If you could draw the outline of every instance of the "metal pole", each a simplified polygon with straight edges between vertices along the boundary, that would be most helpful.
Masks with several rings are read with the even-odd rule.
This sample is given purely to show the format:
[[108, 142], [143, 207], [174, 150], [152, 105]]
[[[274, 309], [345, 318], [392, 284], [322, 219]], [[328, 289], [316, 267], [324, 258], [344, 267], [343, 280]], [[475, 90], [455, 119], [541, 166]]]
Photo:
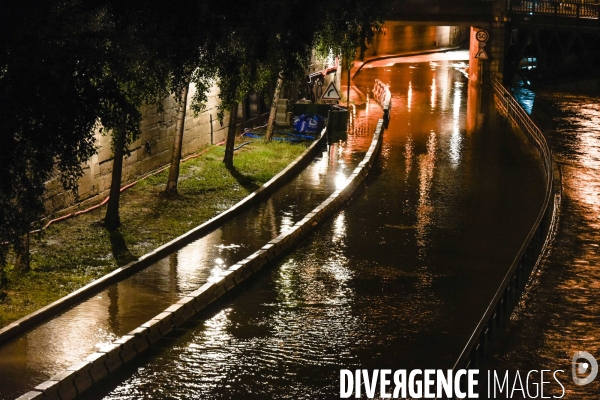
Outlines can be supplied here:
[[351, 81], [350, 70], [350, 65], [348, 62], [348, 70], [347, 87], [347, 104], [349, 107], [350, 95], [350, 85]]
[[212, 145], [214, 144], [213, 135], [213, 121], [212, 114], [209, 114], [210, 120], [210, 144]]

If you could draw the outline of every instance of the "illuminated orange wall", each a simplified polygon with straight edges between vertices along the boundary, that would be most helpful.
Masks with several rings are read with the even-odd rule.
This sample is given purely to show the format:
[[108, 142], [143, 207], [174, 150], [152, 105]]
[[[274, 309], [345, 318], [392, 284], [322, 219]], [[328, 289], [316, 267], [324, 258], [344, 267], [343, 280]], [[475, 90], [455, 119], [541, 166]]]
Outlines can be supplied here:
[[467, 41], [469, 32], [468, 27], [452, 26], [437, 26], [415, 25], [408, 25], [392, 21], [386, 21], [381, 32], [376, 33], [373, 43], [369, 47], [365, 55], [368, 57], [386, 55], [412, 51], [424, 50], [443, 47], [455, 46]]
[[476, 27], [470, 27], [470, 44], [469, 48], [470, 52], [469, 67], [469, 84], [481, 84], [482, 73], [481, 69], [483, 61], [475, 57], [475, 56], [479, 50], [479, 43], [474, 35], [481, 29]]

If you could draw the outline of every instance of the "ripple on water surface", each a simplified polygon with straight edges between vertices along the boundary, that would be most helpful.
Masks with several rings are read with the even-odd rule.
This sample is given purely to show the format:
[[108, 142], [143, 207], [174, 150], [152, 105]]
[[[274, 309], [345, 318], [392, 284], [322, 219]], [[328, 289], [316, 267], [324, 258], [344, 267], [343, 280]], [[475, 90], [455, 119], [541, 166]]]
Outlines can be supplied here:
[[0, 347], [0, 398], [12, 398], [20, 395], [96, 351], [99, 347], [125, 334], [158, 314], [170, 305], [208, 281], [212, 281], [233, 264], [256, 251], [267, 242], [292, 226], [330, 195], [347, 177], [362, 158], [368, 147], [376, 120], [360, 120], [355, 126], [366, 134], [352, 136], [348, 141], [335, 144], [319, 152], [311, 164], [267, 199], [249, 210], [227, 221], [220, 227], [132, 276], [112, 285], [98, 294]]
[[[523, 143], [500, 122], [494, 112], [483, 109], [474, 114], [485, 122], [481, 130], [467, 130], [467, 88], [465, 76], [448, 60], [411, 62], [364, 70], [354, 82], [365, 94], [376, 77], [392, 85], [392, 121], [384, 134], [382, 150], [366, 184], [345, 209], [319, 227], [309, 238], [271, 269], [253, 280], [247, 289], [224, 303], [156, 352], [114, 388], [108, 388], [106, 398], [191, 398], [322, 399], [339, 398], [339, 368], [382, 368], [399, 369], [451, 367], [475, 327], [536, 218], [543, 196], [543, 181], [537, 161], [523, 152]], [[381, 110], [363, 98], [362, 115], [370, 118], [381, 115]], [[370, 141], [362, 129], [354, 130], [349, 139]]]
[[600, 378], [585, 386], [576, 386], [571, 379], [571, 363], [574, 352], [587, 351], [600, 360], [600, 107], [600, 97], [556, 93], [536, 92], [533, 115], [546, 135], [557, 160], [560, 164], [563, 176], [563, 196], [557, 233], [537, 272], [530, 283], [524, 300], [512, 315], [505, 341], [494, 350], [494, 358], [490, 362], [491, 367], [512, 370], [529, 370], [534, 369], [565, 370], [562, 381], [565, 386], [565, 399], [597, 399], [600, 392]]

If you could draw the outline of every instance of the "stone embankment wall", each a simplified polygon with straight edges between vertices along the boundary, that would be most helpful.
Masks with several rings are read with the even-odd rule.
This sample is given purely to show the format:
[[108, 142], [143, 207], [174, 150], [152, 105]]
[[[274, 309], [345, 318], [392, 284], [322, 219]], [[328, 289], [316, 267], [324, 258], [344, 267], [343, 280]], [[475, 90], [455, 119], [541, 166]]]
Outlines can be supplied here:
[[[177, 105], [174, 97], [169, 97], [163, 101], [164, 112], [158, 114], [157, 107], [146, 107], [143, 111], [143, 119], [141, 127], [141, 136], [129, 146], [130, 154], [124, 158], [122, 183], [124, 185], [149, 172], [170, 162], [173, 142], [175, 134], [175, 128]], [[217, 107], [219, 103], [218, 88], [214, 86], [209, 94], [206, 107], [199, 115], [195, 117], [189, 107], [195, 88], [191, 84], [188, 96], [188, 108], [186, 115], [182, 152], [183, 156], [196, 152], [202, 146], [211, 143], [211, 124], [213, 132], [213, 142], [217, 143], [225, 139], [229, 117], [226, 113], [222, 126], [217, 117]], [[96, 131], [95, 136], [98, 152], [84, 164], [84, 174], [79, 181], [79, 201], [90, 204], [98, 201], [108, 195], [111, 179], [113, 160], [110, 135], [103, 135]], [[75, 204], [75, 198], [71, 193], [65, 192], [58, 178], [47, 182], [46, 208], [48, 212], [55, 212], [66, 208]], [[149, 152], [145, 143], [149, 144]]]

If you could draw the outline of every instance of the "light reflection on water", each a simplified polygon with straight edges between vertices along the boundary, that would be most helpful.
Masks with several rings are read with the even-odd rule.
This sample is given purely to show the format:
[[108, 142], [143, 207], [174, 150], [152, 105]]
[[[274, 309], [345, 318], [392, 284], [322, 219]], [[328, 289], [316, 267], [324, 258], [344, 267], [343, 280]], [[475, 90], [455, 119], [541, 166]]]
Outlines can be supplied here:
[[461, 82], [455, 82], [454, 88], [453, 111], [453, 123], [450, 141], [450, 151], [449, 153], [453, 168], [456, 168], [460, 163], [462, 139], [460, 121], [460, 113], [462, 97]]
[[437, 102], [437, 88], [435, 74], [433, 78], [432, 77], [431, 94], [431, 109], [434, 110], [435, 110]]
[[[16, 339], [0, 347], [0, 398], [13, 398], [23, 394], [50, 377], [81, 360], [104, 344], [110, 342], [147, 321], [184, 296], [207, 282], [216, 280], [228, 267], [255, 251], [267, 242], [289, 228], [325, 199], [344, 182], [353, 169], [363, 157], [370, 143], [370, 137], [377, 122], [362, 119], [354, 124], [357, 130], [366, 134], [358, 135], [351, 134], [347, 142], [335, 144], [326, 149], [298, 176], [261, 204], [227, 222], [220, 228], [159, 261], [146, 269], [110, 287], [99, 294]], [[223, 322], [228, 317], [224, 314], [218, 320]]]
[[585, 386], [575, 386], [571, 379], [571, 360], [575, 351], [587, 351], [600, 360], [600, 107], [600, 96], [573, 95], [566, 93], [548, 93], [543, 91], [535, 94], [533, 115], [541, 129], [545, 132], [556, 160], [560, 163], [563, 177], [563, 196], [557, 233], [538, 271], [529, 284], [525, 299], [512, 316], [512, 320], [505, 332], [505, 341], [494, 349], [490, 367], [513, 370], [540, 369], [564, 369], [565, 375], [566, 399], [597, 399], [600, 392], [600, 378]]
[[[339, 368], [448, 368], [452, 365], [486, 307], [537, 215], [543, 194], [542, 179], [537, 163], [522, 154], [521, 145], [494, 117], [483, 130], [465, 137], [466, 85], [455, 86], [455, 81], [464, 82], [464, 76], [442, 59], [432, 72], [432, 64], [394, 65], [389, 72], [371, 68], [361, 73], [355, 84], [362, 90], [376, 78], [389, 80], [394, 91], [391, 126], [385, 133], [382, 151], [365, 187], [343, 211], [334, 216], [272, 269], [251, 282], [251, 286], [185, 332], [115, 388], [108, 388], [97, 396], [109, 399], [173, 397], [181, 398], [324, 399], [339, 397]], [[431, 109], [431, 76], [447, 76], [448, 96], [453, 96], [455, 106], [438, 104], [434, 115]], [[458, 125], [461, 138], [458, 158], [452, 159], [452, 136], [457, 128], [454, 106], [460, 107]], [[355, 124], [367, 115], [368, 106], [357, 113], [353, 120]], [[406, 100], [409, 87], [412, 91], [411, 108]], [[460, 97], [451, 91], [462, 90]], [[443, 94], [437, 101], [445, 102]]]
[[412, 81], [410, 81], [409, 84], [407, 95], [407, 106], [408, 112], [410, 112], [412, 108], [412, 100], [413, 94], [412, 85]]
[[436, 161], [436, 156], [437, 144], [435, 132], [431, 131], [427, 143], [427, 152], [418, 156], [419, 176], [419, 198], [416, 210], [417, 221], [416, 226], [416, 231], [417, 244], [419, 248], [419, 253], [421, 258], [425, 258], [425, 252], [428, 247], [429, 231], [429, 226], [432, 222], [433, 205], [431, 201], [430, 195]]
[[531, 115], [532, 113], [535, 100], [535, 92], [523, 86], [519, 86], [512, 89], [514, 95], [518, 100], [521, 105], [526, 112]]
[[406, 167], [405, 168], [405, 183], [407, 183], [408, 178], [412, 169], [412, 167], [414, 159], [414, 146], [413, 141], [411, 135], [408, 135], [407, 138], [405, 145], [405, 152], [404, 154]]
[[[288, 258], [275, 272], [272, 281], [254, 287], [242, 304], [226, 308], [201, 323], [201, 328], [187, 337], [185, 344], [172, 350], [179, 354], [170, 360], [168, 365], [155, 370], [152, 365], [147, 368], [152, 375], [152, 383], [148, 381], [143, 370], [112, 392], [109, 398], [127, 398], [133, 395], [158, 398], [162, 395], [180, 398], [230, 398], [232, 386], [242, 390], [245, 398], [272, 398], [273, 384], [278, 386], [284, 398], [305, 398], [318, 395], [319, 391], [313, 391], [314, 380], [319, 381], [321, 371], [336, 370], [341, 359], [352, 360], [345, 343], [354, 343], [353, 333], [369, 327], [351, 312], [355, 294], [350, 284], [353, 274], [344, 255], [344, 218], [342, 213], [335, 220], [333, 229], [337, 248], [326, 261], [310, 253]], [[150, 383], [154, 388], [151, 394], [143, 388]], [[303, 381], [307, 386], [297, 385], [298, 380]], [[176, 370], [177, 380], [170, 375]], [[326, 339], [327, 349], [322, 346]]]

